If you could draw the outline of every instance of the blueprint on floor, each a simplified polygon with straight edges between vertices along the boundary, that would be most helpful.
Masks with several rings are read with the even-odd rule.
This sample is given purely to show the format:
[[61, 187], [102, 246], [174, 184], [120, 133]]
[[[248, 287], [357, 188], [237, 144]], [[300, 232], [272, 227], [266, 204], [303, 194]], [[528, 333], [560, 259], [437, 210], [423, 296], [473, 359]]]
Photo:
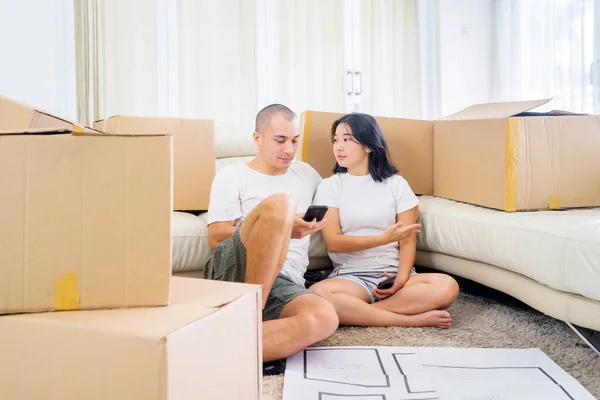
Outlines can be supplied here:
[[563, 370], [539, 349], [493, 349], [394, 347], [313, 347], [305, 350], [287, 359], [283, 400], [449, 400], [477, 399], [484, 400], [529, 400], [534, 399], [557, 400], [591, 400], [595, 399], [581, 384]]

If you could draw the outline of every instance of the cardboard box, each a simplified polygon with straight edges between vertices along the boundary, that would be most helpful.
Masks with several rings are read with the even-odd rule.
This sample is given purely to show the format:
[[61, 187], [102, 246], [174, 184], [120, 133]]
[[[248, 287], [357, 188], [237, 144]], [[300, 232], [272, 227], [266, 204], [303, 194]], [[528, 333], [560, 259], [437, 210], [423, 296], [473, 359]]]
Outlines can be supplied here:
[[[399, 174], [405, 178], [413, 191], [417, 194], [433, 195], [433, 122], [429, 121], [382, 117], [375, 117], [383, 132], [393, 161], [399, 171]], [[334, 157], [331, 136], [331, 129], [333, 122], [345, 114], [307, 111], [301, 114], [302, 136], [299, 151], [300, 160], [309, 163], [324, 178], [331, 176], [336, 162]]]
[[174, 200], [174, 210], [208, 210], [210, 189], [215, 172], [214, 120], [167, 118], [131, 117], [127, 116], [114, 116], [103, 120], [97, 121], [93, 125], [95, 129], [112, 134], [133, 134], [137, 135], [156, 134], [169, 134], [173, 136], [174, 168], [173, 194]]
[[36, 109], [30, 106], [0, 95], [0, 131], [6, 132], [52, 128], [55, 129], [64, 129], [80, 131], [92, 131], [78, 124], [51, 114], [42, 110]]
[[479, 104], [434, 122], [434, 195], [440, 197], [507, 211], [555, 209], [600, 206], [600, 116], [576, 115], [564, 112], [532, 113], [525, 112], [547, 103], [549, 99], [518, 102]]
[[133, 400], [236, 399], [253, 400], [262, 398], [261, 294], [260, 286], [174, 277], [172, 285], [172, 303], [166, 307], [116, 310], [80, 311], [16, 315], [0, 317], [0, 391], [2, 399], [84, 399], [91, 400], [122, 399]]
[[109, 308], [164, 305], [168, 303], [171, 268], [171, 233], [170, 224], [172, 209], [171, 186], [172, 138], [167, 135], [127, 137], [98, 134], [89, 129], [5, 98], [0, 98], [0, 226], [0, 314], [56, 310]]

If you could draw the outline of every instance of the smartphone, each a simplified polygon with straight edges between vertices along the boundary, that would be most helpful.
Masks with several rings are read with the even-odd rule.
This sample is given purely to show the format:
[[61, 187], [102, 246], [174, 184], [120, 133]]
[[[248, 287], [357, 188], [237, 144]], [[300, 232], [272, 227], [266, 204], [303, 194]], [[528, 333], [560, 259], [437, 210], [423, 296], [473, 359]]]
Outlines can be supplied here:
[[321, 221], [324, 217], [328, 209], [328, 206], [310, 205], [312, 206], [309, 206], [303, 218], [305, 221], [310, 222], [314, 219], [318, 220], [316, 221]]
[[382, 290], [391, 288], [393, 284], [396, 277], [397, 276], [393, 276], [386, 279], [378, 284], [377, 288]]

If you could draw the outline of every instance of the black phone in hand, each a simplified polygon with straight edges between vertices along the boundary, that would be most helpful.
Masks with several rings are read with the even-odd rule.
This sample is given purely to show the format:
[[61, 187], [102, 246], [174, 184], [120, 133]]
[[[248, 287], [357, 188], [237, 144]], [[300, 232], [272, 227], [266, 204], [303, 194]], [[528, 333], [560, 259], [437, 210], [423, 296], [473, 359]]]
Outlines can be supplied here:
[[394, 276], [386, 279], [378, 284], [377, 288], [381, 290], [388, 289], [392, 287], [396, 276]]
[[328, 209], [328, 206], [310, 205], [312, 206], [309, 206], [303, 218], [305, 221], [310, 222], [314, 219], [318, 220], [316, 222], [321, 221], [324, 217]]

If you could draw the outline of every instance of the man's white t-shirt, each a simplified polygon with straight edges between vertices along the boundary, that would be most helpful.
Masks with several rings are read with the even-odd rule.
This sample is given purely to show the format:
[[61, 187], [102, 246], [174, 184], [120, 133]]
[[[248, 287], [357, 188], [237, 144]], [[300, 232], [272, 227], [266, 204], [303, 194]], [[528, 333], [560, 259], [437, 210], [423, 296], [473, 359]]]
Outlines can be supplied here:
[[[292, 162], [284, 174], [275, 176], [264, 174], [252, 169], [245, 164], [239, 164], [223, 167], [216, 175], [212, 184], [208, 214], [208, 224], [219, 222], [235, 220], [235, 226], [239, 225], [254, 208], [268, 196], [278, 193], [287, 193], [297, 202], [297, 213], [304, 213], [311, 204], [317, 188], [322, 179], [320, 175], [309, 165], [303, 162]], [[297, 283], [303, 285], [305, 273], [309, 262], [308, 255], [310, 236], [306, 236], [302, 239], [291, 239], [286, 258], [281, 273]]]
[[[322, 181], [313, 200], [314, 205], [326, 205], [330, 207], [339, 209], [341, 232], [346, 235], [357, 236], [373, 236], [382, 234], [388, 227], [396, 223], [396, 214], [404, 212], [417, 206], [419, 202], [405, 179], [397, 175], [392, 176], [380, 182], [376, 182], [370, 175], [360, 176], [353, 176], [348, 173], [338, 173]], [[346, 253], [328, 253], [335, 268], [363, 270], [378, 267], [398, 266], [399, 260], [399, 246], [397, 241], [386, 245], [361, 251]]]

